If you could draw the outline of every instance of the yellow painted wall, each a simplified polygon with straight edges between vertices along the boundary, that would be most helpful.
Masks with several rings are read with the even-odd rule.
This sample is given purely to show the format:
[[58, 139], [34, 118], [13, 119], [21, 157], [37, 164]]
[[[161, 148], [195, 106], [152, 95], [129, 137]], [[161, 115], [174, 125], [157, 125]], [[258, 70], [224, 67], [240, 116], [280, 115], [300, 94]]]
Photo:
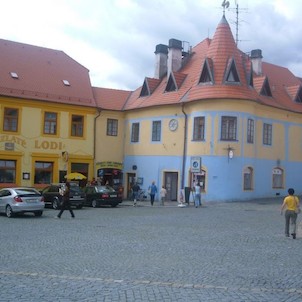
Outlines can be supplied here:
[[[3, 116], [3, 112], [5, 107], [13, 108], [11, 107], [19, 108], [19, 130], [16, 132], [3, 132], [3, 122], [1, 122], [0, 129], [0, 152], [1, 158], [17, 159], [17, 184], [30, 186], [34, 185], [34, 163], [36, 160], [41, 161], [54, 161], [54, 182], [58, 182], [58, 170], [65, 170], [70, 173], [70, 164], [78, 162], [89, 164], [89, 177], [93, 178], [94, 172], [94, 118], [96, 114], [95, 108], [91, 108], [58, 104], [53, 103], [15, 99], [10, 99], [0, 98], [0, 115]], [[44, 111], [55, 112], [58, 114], [58, 127], [56, 135], [44, 135], [43, 132]], [[70, 136], [71, 114], [84, 115], [84, 137], [76, 138]], [[31, 173], [31, 180], [23, 180], [21, 174], [25, 172]], [[6, 152], [5, 147], [5, 143], [13, 143], [14, 149]], [[61, 153], [67, 151], [70, 159], [66, 162]]]
[[[96, 163], [101, 162], [113, 161], [116, 162], [123, 162], [124, 148], [123, 149], [124, 139], [124, 133], [125, 129], [124, 124], [124, 113], [116, 111], [102, 111], [96, 121], [96, 148], [95, 161]], [[107, 136], [107, 119], [114, 119], [118, 120], [118, 136]]]

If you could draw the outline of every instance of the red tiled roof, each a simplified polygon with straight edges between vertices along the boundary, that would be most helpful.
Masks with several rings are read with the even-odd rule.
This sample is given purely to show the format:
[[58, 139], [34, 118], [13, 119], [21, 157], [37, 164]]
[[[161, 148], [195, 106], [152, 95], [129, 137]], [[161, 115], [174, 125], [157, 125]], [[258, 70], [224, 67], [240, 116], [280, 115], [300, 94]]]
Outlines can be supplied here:
[[[237, 48], [228, 23], [223, 15], [222, 21], [218, 24], [216, 31], [212, 40], [206, 39], [194, 47], [187, 62], [176, 74], [181, 74], [186, 76], [184, 81], [177, 81], [178, 90], [171, 92], [165, 92], [169, 74], [162, 78], [160, 83], [150, 96], [140, 97], [140, 87], [132, 93], [124, 108], [126, 110], [162, 105], [175, 104], [183, 102], [201, 101], [207, 99], [224, 99], [228, 98], [235, 99], [250, 100], [261, 103], [266, 105], [298, 112], [302, 112], [302, 104], [294, 102], [287, 87], [289, 87], [301, 84], [301, 79], [296, 77], [286, 68], [263, 62], [262, 67], [263, 74], [260, 76], [253, 75], [253, 83], [254, 87], [250, 87], [251, 61], [249, 57]], [[208, 59], [214, 79], [214, 83], [199, 83], [202, 68], [206, 59]], [[234, 62], [241, 83], [225, 83], [225, 75], [230, 62]], [[270, 89], [272, 93], [272, 97], [260, 95], [266, 76], [270, 85]]]
[[93, 92], [96, 102], [98, 108], [108, 110], [122, 110], [124, 105], [131, 93], [131, 91], [119, 90], [114, 89], [102, 88], [93, 87]]
[[[95, 107], [95, 105], [89, 75], [89, 70], [84, 67], [71, 58], [62, 51], [54, 50], [0, 39], [0, 60], [1, 64], [0, 73], [0, 95], [6, 96], [55, 102], [67, 104]], [[18, 79], [12, 77], [10, 72], [14, 72], [18, 75]], [[67, 80], [71, 86], [64, 85], [63, 80]]]

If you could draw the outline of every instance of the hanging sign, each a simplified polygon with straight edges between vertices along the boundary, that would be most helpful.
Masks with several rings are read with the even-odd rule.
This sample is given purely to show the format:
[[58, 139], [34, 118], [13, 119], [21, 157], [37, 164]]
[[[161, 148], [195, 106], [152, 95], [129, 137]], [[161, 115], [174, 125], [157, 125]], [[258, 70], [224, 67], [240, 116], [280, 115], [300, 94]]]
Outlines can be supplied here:
[[196, 173], [200, 173], [201, 169], [201, 158], [199, 157], [191, 157], [191, 172]]

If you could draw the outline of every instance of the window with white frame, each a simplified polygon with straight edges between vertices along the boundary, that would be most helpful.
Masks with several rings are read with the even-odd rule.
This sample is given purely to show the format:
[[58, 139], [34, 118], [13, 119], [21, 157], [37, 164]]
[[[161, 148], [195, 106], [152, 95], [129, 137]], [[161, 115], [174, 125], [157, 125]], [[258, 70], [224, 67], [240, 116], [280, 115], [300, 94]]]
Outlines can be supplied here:
[[284, 187], [283, 179], [284, 177], [283, 169], [279, 168], [274, 168], [272, 172], [272, 184], [273, 188], [279, 189]]
[[131, 142], [139, 142], [139, 123], [134, 123], [132, 124], [131, 135]]
[[152, 124], [152, 141], [160, 141], [161, 139], [161, 121], [153, 121]]
[[247, 143], [252, 143], [250, 144], [254, 143], [254, 120], [252, 119], [248, 119], [247, 124]]
[[272, 145], [272, 125], [270, 124], [264, 123], [263, 126], [263, 144], [266, 145]]
[[221, 140], [226, 140], [231, 141], [236, 140], [237, 134], [237, 119], [236, 117], [228, 116], [222, 116], [221, 123]]
[[199, 141], [204, 140], [205, 124], [205, 117], [201, 116], [197, 117], [194, 117], [193, 140], [195, 141]]

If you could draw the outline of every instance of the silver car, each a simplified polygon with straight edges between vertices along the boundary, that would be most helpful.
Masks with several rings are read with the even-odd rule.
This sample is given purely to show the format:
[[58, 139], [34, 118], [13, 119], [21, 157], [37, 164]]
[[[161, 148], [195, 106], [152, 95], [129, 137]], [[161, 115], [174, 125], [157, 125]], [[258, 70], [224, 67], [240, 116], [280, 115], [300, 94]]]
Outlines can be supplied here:
[[40, 192], [33, 188], [21, 187], [17, 187], [13, 188], [4, 188], [0, 190], [0, 213], [5, 213], [8, 218], [12, 217], [16, 214], [21, 214], [29, 212], [33, 212], [35, 216], [42, 216], [45, 205], [44, 203], [44, 199]]

